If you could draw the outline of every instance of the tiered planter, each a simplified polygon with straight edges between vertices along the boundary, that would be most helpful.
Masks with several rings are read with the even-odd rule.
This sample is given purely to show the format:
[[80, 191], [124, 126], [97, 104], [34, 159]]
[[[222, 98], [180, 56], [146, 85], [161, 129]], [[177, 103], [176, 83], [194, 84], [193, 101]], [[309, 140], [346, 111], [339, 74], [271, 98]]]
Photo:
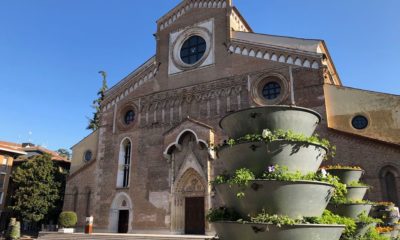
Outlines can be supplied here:
[[339, 225], [306, 224], [299, 224], [291, 226], [284, 226], [278, 227], [272, 224], [239, 223], [237, 222], [218, 222], [213, 224], [220, 239], [225, 240], [297, 240], [338, 240], [342, 234], [343, 226]]
[[326, 183], [313, 181], [300, 181], [290, 182], [270, 180], [255, 180], [249, 182], [249, 187], [245, 189], [243, 198], [237, 198], [236, 193], [241, 191], [241, 187], [233, 185], [231, 187], [227, 184], [216, 185], [217, 192], [224, 200], [226, 205], [234, 207], [238, 213], [244, 216], [248, 215], [253, 216], [259, 213], [263, 210], [269, 214], [285, 215], [296, 219], [298, 216], [311, 217], [321, 216], [327, 205], [334, 191], [334, 187]]
[[326, 148], [319, 145], [300, 142], [296, 142], [279, 140], [268, 143], [262, 142], [248, 142], [224, 147], [218, 151], [218, 157], [227, 172], [233, 172], [237, 169], [243, 168], [252, 169], [255, 175], [260, 175], [266, 170], [266, 166], [276, 165], [276, 164], [287, 167], [289, 172], [299, 171], [304, 174], [317, 171], [321, 163], [327, 152]]
[[339, 204], [337, 205], [333, 204], [329, 204], [327, 209], [338, 215], [354, 219], [357, 219], [358, 215], [359, 215], [364, 212], [368, 215], [371, 209], [372, 205], [373, 204], [354, 203], [355, 204], [351, 203], [347, 204]]
[[398, 223], [399, 219], [399, 217], [396, 208], [395, 210], [395, 206], [392, 202], [391, 204], [385, 203], [383, 206], [382, 203], [377, 203], [377, 204], [373, 206], [370, 215], [373, 217], [381, 219], [384, 223], [379, 226], [382, 227], [389, 227], [393, 229], [392, 231], [381, 233], [381, 235], [385, 236], [390, 237], [393, 239], [397, 239], [399, 232], [400, 227]]
[[[315, 181], [288, 181], [266, 180], [250, 180], [247, 185], [221, 184], [215, 186], [217, 193], [228, 208], [232, 208], [243, 217], [256, 215], [262, 211], [271, 215], [284, 215], [292, 218], [311, 217], [320, 217], [327, 205], [334, 191], [334, 187], [326, 183]], [[227, 172], [232, 174], [238, 169], [247, 168], [258, 177], [264, 172], [268, 166], [279, 165], [287, 168], [289, 172], [300, 172], [304, 174], [316, 172], [328, 150], [320, 145], [302, 142], [278, 140], [269, 143], [261, 142], [247, 142], [221, 148], [218, 152], [218, 157]], [[287, 131], [291, 130], [296, 133], [300, 133], [306, 136], [311, 136], [321, 119], [319, 114], [309, 109], [287, 106], [268, 106], [239, 111], [228, 115], [221, 120], [220, 125], [230, 137], [236, 139], [249, 134], [261, 134], [265, 128], [272, 132], [279, 130]], [[282, 240], [338, 240], [344, 229], [344, 225], [304, 224], [278, 226], [273, 224], [244, 223], [225, 221], [218, 221], [213, 223], [218, 236], [222, 240], [257, 240], [261, 239]], [[244, 194], [240, 199], [237, 195], [238, 191]]]
[[349, 184], [352, 182], [358, 182], [363, 174], [364, 172], [363, 170], [351, 169], [327, 169], [327, 172], [332, 175], [335, 176], [337, 176], [343, 184]]
[[261, 134], [264, 129], [275, 130], [285, 130], [283, 131], [291, 130], [294, 132], [303, 134], [306, 136], [310, 136], [314, 133], [315, 129], [321, 120], [319, 113], [309, 109], [299, 107], [287, 106], [274, 106], [251, 108], [235, 112], [228, 115], [221, 119], [220, 124], [221, 128], [232, 138], [238, 138], [246, 135], [247, 134]]

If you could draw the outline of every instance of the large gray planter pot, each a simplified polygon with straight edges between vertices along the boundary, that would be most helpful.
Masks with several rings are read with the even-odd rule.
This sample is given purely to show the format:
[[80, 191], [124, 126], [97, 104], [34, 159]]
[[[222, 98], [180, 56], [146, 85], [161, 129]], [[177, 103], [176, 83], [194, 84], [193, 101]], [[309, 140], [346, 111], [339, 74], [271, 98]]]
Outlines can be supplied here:
[[220, 240], [338, 240], [340, 237], [344, 229], [344, 225], [301, 224], [290, 226], [284, 226], [278, 227], [272, 224], [258, 224], [248, 223], [226, 222], [216, 222], [212, 223]]
[[345, 184], [349, 184], [352, 182], [358, 182], [360, 179], [364, 171], [362, 170], [341, 169], [340, 169], [327, 169], [326, 171], [330, 174], [339, 178], [341, 182]]
[[232, 173], [241, 168], [248, 168], [257, 176], [261, 175], [266, 170], [268, 166], [273, 165], [286, 166], [290, 172], [294, 172], [299, 171], [304, 174], [317, 171], [327, 152], [327, 149], [323, 146], [301, 142], [296, 142], [280, 140], [268, 143], [262, 142], [251, 142], [241, 143], [231, 146], [222, 147], [218, 152], [218, 161], [221, 161], [225, 169], [230, 173]]
[[350, 201], [359, 201], [363, 200], [364, 197], [366, 193], [369, 188], [368, 186], [358, 186], [356, 187], [347, 187], [347, 192], [346, 199]]
[[348, 217], [353, 219], [357, 219], [360, 214], [364, 212], [368, 215], [371, 209], [372, 205], [371, 204], [367, 204], [359, 203], [361, 204], [355, 203], [353, 204], [328, 204], [328, 205], [327, 209], [336, 214], [341, 216]]
[[[334, 186], [323, 182], [311, 181], [296, 181], [290, 182], [286, 181], [266, 180], [253, 180], [248, 183], [247, 187], [243, 186], [224, 184], [216, 185], [215, 187], [218, 194], [227, 206], [234, 208], [242, 216], [255, 216], [263, 210], [270, 214], [285, 215], [292, 218], [307, 217], [317, 217], [321, 216], [327, 205], [334, 191]], [[238, 198], [236, 194], [242, 191], [244, 192], [244, 197]]]
[[221, 128], [226, 132], [229, 137], [234, 138], [238, 138], [248, 134], [261, 134], [264, 129], [268, 129], [272, 131], [281, 129], [285, 131], [290, 130], [294, 131], [294, 132], [303, 134], [306, 136], [310, 136], [314, 133], [315, 129], [321, 120], [320, 114], [312, 110], [300, 107], [286, 106], [267, 106], [263, 107], [251, 108], [238, 111], [227, 115], [221, 119], [220, 124]]

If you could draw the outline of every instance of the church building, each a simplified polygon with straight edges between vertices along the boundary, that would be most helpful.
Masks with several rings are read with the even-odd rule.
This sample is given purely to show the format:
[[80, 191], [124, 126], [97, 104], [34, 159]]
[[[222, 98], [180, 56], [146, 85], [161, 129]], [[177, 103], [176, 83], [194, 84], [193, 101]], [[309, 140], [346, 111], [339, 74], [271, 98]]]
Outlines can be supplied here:
[[70, 175], [67, 184], [64, 209], [77, 212], [79, 220], [77, 224], [83, 228], [86, 216], [93, 215], [95, 232], [197, 234], [211, 234], [213, 230], [204, 217], [210, 208], [222, 204], [209, 182], [224, 170], [215, 153], [210, 149], [210, 145], [221, 143], [227, 136], [218, 124], [221, 118], [230, 113], [248, 108], [270, 105], [294, 105], [313, 109], [322, 115], [322, 121], [316, 131], [319, 135], [330, 140], [337, 148], [336, 160], [324, 164], [358, 165], [366, 170], [362, 180], [373, 187], [366, 198], [375, 201], [392, 201], [399, 205], [400, 173], [400, 96], [344, 87], [324, 40], [269, 35], [262, 33], [255, 33], [230, 0], [184, 0], [159, 19], [157, 25], [155, 54], [117, 84], [108, 90], [101, 107], [101, 127], [72, 147], [73, 155]]

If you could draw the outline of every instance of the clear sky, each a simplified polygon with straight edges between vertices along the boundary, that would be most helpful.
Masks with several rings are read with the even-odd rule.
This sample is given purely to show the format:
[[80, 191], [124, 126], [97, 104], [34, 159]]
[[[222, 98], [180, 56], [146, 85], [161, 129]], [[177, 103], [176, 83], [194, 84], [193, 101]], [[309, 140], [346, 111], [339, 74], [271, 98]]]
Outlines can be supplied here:
[[[86, 128], [87, 118], [92, 116], [91, 103], [101, 85], [101, 77], [97, 72], [104, 69], [108, 74], [109, 87], [114, 85], [155, 53], [155, 41], [152, 34], [156, 31], [156, 20], [175, 6], [180, 0], [5, 0], [0, 0], [0, 98], [2, 113], [0, 121], [0, 140], [19, 142], [31, 141], [51, 149], [68, 148], [90, 133]], [[400, 70], [400, 4], [399, 0], [266, 0], [233, 0], [235, 4], [252, 27], [255, 32], [298, 37], [325, 39], [342, 80], [345, 86], [396, 94], [400, 95], [400, 77], [397, 70]]]

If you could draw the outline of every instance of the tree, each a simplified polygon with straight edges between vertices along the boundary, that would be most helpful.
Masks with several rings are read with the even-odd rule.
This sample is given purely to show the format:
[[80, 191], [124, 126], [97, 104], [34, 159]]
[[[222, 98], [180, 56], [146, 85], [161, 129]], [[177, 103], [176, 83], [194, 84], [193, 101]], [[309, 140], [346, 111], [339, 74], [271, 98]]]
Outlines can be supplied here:
[[102, 76], [103, 77], [102, 86], [98, 92], [98, 94], [97, 92], [98, 97], [95, 101], [94, 99], [92, 107], [93, 109], [94, 107], [95, 111], [93, 114], [93, 118], [91, 119], [89, 119], [89, 124], [87, 127], [87, 129], [94, 131], [98, 129], [100, 125], [100, 108], [101, 104], [104, 99], [105, 93], [106, 92], [108, 88], [106, 80], [107, 75], [106, 72], [102, 71], [99, 71], [99, 72]]
[[56, 166], [53, 163], [50, 155], [45, 154], [43, 155], [38, 155], [31, 158], [16, 168], [12, 175], [12, 180], [15, 190], [12, 196], [12, 202], [9, 208], [14, 212], [18, 218], [31, 222], [37, 223], [42, 220], [53, 211], [57, 209], [57, 202], [60, 198], [60, 189], [62, 185], [60, 180], [56, 180], [60, 172]]
[[58, 149], [56, 152], [62, 157], [67, 158], [65, 159], [70, 160], [71, 156], [71, 154], [69, 150], [61, 148], [62, 149]]

